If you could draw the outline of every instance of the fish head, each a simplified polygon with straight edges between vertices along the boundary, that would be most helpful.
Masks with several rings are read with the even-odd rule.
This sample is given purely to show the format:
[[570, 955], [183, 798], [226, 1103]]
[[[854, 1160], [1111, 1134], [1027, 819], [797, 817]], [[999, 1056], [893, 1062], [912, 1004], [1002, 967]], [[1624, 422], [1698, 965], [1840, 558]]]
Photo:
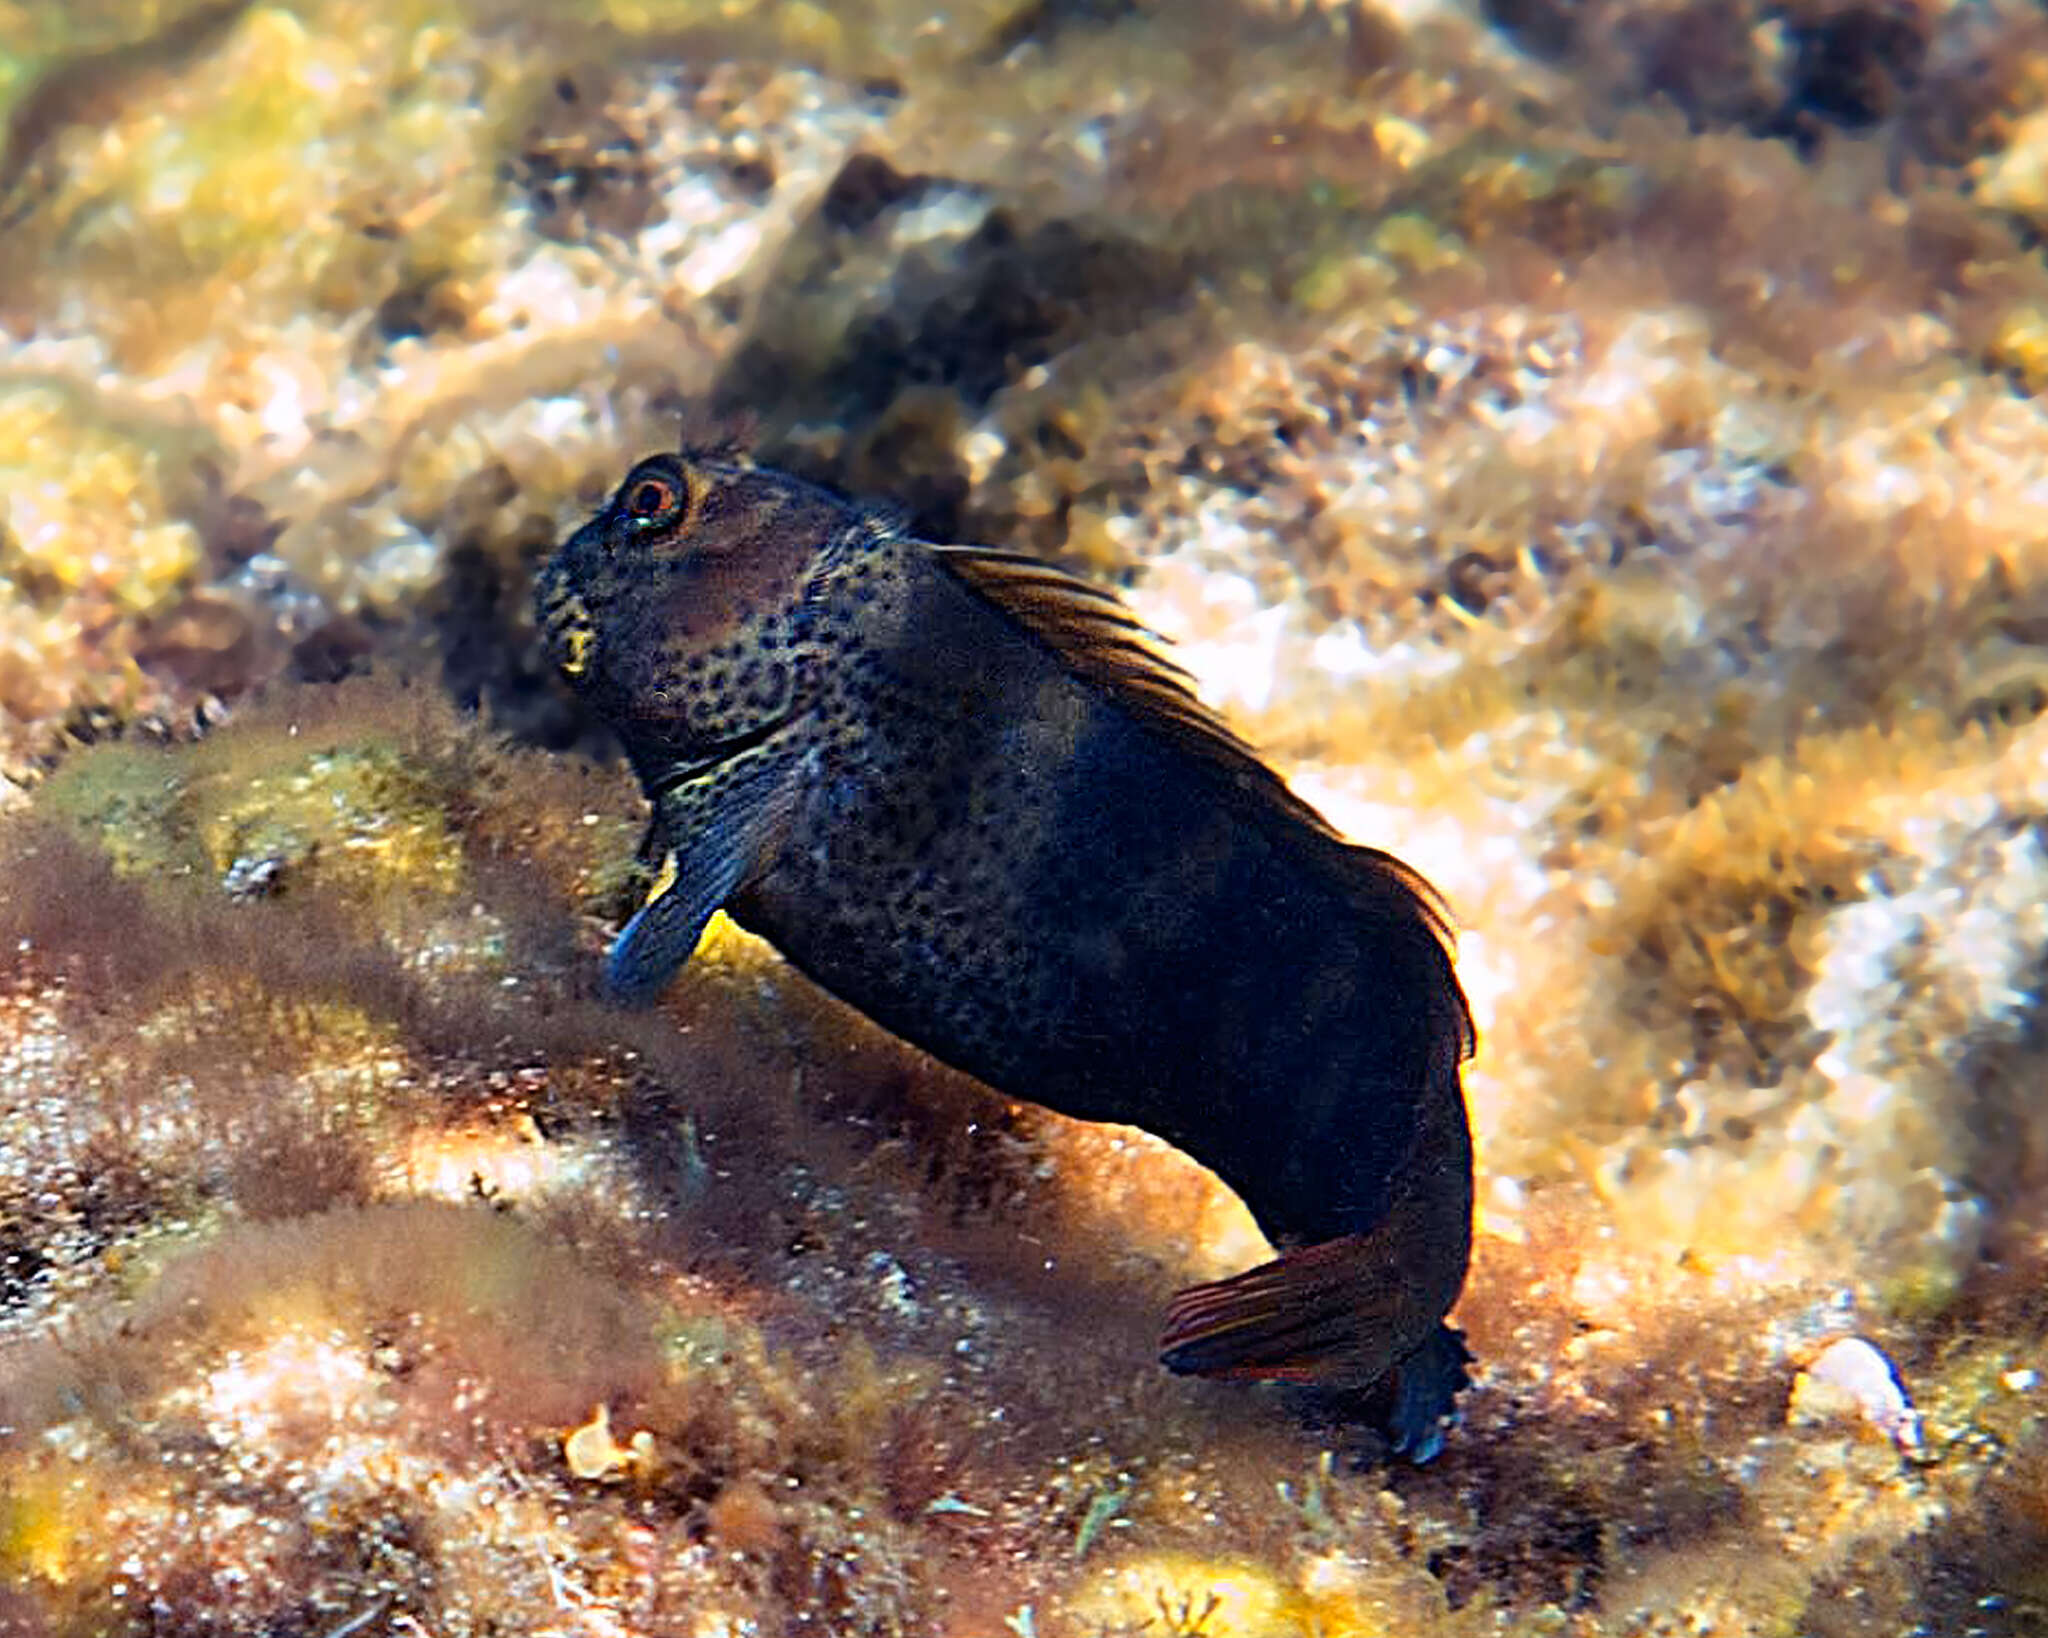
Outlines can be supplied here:
[[548, 652], [564, 678], [615, 729], [650, 788], [759, 744], [795, 722], [813, 701], [820, 654], [819, 589], [834, 542], [843, 536], [850, 508], [821, 489], [769, 470], [685, 454], [658, 454], [639, 462], [598, 513], [566, 540], [535, 580], [536, 615]]

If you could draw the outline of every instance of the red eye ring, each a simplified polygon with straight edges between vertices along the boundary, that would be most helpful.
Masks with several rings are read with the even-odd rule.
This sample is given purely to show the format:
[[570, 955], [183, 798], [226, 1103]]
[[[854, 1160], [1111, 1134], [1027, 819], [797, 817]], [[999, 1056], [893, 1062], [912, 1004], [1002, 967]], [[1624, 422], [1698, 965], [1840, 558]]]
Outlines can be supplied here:
[[629, 517], [643, 521], [658, 521], [674, 511], [678, 498], [676, 486], [670, 479], [657, 474], [646, 474], [633, 482], [624, 497], [624, 510]]

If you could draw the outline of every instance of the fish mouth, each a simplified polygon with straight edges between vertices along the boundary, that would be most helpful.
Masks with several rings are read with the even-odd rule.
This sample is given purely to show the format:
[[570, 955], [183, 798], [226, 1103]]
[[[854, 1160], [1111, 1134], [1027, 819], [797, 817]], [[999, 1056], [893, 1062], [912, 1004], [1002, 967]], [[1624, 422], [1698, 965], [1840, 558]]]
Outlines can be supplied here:
[[802, 704], [792, 704], [787, 711], [740, 734], [719, 742], [700, 755], [686, 760], [665, 762], [658, 772], [651, 770], [644, 783], [648, 800], [654, 801], [701, 778], [743, 755], [764, 745], [801, 715]]
[[536, 621], [545, 651], [563, 676], [572, 683], [580, 682], [586, 674], [596, 637], [597, 624], [583, 598], [574, 589], [559, 556], [545, 565], [533, 583]]

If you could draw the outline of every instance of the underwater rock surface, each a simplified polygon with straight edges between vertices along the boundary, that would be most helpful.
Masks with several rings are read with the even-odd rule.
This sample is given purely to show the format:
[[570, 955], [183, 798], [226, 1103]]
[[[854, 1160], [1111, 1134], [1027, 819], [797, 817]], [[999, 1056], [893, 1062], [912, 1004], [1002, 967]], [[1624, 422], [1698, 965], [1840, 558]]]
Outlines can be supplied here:
[[[638, 0], [230, 0], [134, 5], [0, 8], [0, 919], [0, 1633], [467, 1632], [2018, 1634], [2048, 1630], [2048, 1031], [2048, 267], [2048, 26], [2022, 4], [970, 4], [956, 9]], [[1121, 584], [1222, 710], [1345, 831], [1415, 862], [1450, 898], [1482, 1042], [1469, 1073], [1483, 1207], [1462, 1324], [1479, 1359], [1463, 1425], [1431, 1468], [1395, 1472], [1282, 1396], [1165, 1378], [1148, 1327], [1166, 1293], [1260, 1254], [1238, 1203], [1161, 1145], [999, 1101], [869, 1029], [728, 928], [660, 1013], [626, 1018], [595, 1001], [596, 953], [635, 897], [633, 789], [547, 673], [526, 613], [532, 568], [642, 453], [701, 415], [746, 415], [764, 460], [905, 506], [924, 532], [1034, 550]]]

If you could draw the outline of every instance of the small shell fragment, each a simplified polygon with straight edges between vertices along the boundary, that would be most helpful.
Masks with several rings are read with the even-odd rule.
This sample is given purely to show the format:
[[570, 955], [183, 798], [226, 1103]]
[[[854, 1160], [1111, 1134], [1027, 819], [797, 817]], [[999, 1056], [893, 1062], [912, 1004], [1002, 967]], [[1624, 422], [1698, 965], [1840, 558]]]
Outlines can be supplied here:
[[568, 1433], [563, 1440], [564, 1459], [573, 1477], [586, 1480], [600, 1480], [635, 1471], [644, 1474], [651, 1470], [655, 1455], [653, 1436], [644, 1429], [636, 1432], [626, 1445], [618, 1445], [611, 1431], [607, 1406], [601, 1403], [594, 1408], [591, 1420]]
[[1868, 1340], [1853, 1336], [1838, 1338], [1820, 1351], [1795, 1378], [1787, 1413], [1787, 1424], [1800, 1427], [1846, 1422], [1860, 1424], [1879, 1433], [1904, 1452], [1918, 1451], [1921, 1444], [1920, 1420], [1890, 1360]]

